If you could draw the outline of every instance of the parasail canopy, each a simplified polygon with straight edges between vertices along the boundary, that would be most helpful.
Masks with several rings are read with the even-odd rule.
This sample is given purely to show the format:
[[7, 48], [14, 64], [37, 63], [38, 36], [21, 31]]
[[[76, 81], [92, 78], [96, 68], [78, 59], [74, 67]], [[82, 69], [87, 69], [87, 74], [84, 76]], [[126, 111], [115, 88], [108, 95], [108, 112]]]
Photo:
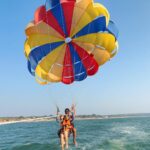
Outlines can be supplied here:
[[70, 84], [76, 81], [80, 81], [85, 80], [87, 76], [91, 76], [97, 73], [99, 67], [105, 63], [113, 57], [117, 52], [118, 48], [118, 44], [117, 40], [118, 36], [118, 31], [113, 21], [110, 20], [110, 16], [108, 10], [102, 5], [98, 3], [94, 3], [93, 0], [47, 0], [45, 5], [41, 6], [35, 11], [34, 20], [28, 24], [25, 30], [26, 35], [25, 48], [25, 55], [27, 59], [29, 72], [33, 75], [40, 84], [47, 84], [50, 82], [62, 82], [66, 84]]

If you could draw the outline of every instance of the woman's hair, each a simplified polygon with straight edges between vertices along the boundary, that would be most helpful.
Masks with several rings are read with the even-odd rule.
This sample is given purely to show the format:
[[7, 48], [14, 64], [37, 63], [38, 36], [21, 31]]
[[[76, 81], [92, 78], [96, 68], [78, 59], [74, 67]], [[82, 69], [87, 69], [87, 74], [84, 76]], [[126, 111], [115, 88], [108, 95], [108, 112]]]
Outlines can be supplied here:
[[64, 117], [64, 120], [68, 120], [69, 118], [66, 114]]

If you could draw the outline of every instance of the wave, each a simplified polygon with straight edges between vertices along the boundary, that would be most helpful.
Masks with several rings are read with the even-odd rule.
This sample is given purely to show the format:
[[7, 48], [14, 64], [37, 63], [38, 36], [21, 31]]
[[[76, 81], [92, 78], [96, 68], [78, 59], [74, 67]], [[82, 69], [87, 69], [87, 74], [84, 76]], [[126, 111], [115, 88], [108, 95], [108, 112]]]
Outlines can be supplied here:
[[49, 143], [45, 144], [35, 143], [29, 143], [22, 145], [13, 147], [11, 150], [56, 150], [60, 148], [55, 144], [51, 144], [51, 146]]

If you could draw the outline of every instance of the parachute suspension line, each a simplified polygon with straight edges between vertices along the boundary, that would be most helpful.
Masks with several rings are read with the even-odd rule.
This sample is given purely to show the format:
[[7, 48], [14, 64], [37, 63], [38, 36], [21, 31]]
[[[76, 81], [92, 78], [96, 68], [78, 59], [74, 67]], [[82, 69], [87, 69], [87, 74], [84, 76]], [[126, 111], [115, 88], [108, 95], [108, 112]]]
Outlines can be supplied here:
[[60, 110], [57, 104], [56, 103], [57, 115], [60, 113]]

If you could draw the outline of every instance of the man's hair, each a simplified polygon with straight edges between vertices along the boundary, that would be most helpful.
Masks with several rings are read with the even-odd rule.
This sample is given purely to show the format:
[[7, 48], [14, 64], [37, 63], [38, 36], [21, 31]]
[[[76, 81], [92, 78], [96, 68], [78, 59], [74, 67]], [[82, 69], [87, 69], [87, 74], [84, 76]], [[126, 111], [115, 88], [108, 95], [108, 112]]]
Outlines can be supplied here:
[[67, 111], [70, 112], [70, 110], [71, 109], [67, 108], [65, 110], [66, 113]]

